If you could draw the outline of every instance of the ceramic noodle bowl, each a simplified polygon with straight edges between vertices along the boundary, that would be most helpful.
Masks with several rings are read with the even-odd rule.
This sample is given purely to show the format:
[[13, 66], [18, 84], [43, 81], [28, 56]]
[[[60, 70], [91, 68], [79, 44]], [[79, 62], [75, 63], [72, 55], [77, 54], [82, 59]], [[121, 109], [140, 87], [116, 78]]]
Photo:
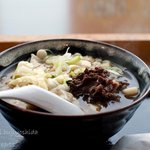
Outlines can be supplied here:
[[[55, 137], [71, 137], [75, 136], [82, 137], [91, 137], [96, 136], [103, 139], [108, 139], [122, 129], [124, 126], [133, 115], [136, 110], [140, 105], [148, 93], [149, 89], [150, 77], [149, 79], [150, 72], [148, 66], [139, 58], [133, 54], [128, 51], [118, 47], [108, 44], [100, 42], [82, 40], [72, 39], [54, 39], [50, 40], [38, 41], [22, 44], [8, 49], [0, 53], [0, 72], [1, 82], [2, 84], [3, 77], [13, 70], [14, 64], [22, 60], [26, 60], [30, 57], [31, 53], [36, 53], [40, 49], [50, 49], [54, 55], [57, 54], [64, 54], [68, 46], [71, 53], [80, 53], [83, 55], [87, 55], [112, 61], [114, 63], [126, 68], [135, 78], [139, 85], [140, 92], [136, 98], [127, 105], [123, 106], [119, 108], [113, 109], [92, 114], [78, 115], [69, 116], [52, 114], [41, 110], [36, 110], [24, 109], [17, 106], [11, 104], [3, 100], [0, 100], [0, 105], [1, 113], [15, 130], [27, 138], [36, 136], [41, 137], [47, 135], [52, 138]], [[39, 134], [24, 134], [23, 130], [24, 131], [32, 131], [32, 130], [37, 132]]]

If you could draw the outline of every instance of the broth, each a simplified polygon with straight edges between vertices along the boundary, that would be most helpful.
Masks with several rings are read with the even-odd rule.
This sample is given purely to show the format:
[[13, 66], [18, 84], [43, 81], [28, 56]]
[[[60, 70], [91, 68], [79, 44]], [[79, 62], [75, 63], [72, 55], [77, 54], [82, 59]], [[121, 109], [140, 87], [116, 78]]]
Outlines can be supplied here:
[[[121, 91], [117, 94], [121, 97], [119, 102], [111, 101], [110, 100], [107, 104], [107, 107], [101, 106], [103, 107], [99, 108], [95, 105], [93, 105], [84, 101], [82, 96], [79, 97], [77, 102], [75, 101], [76, 104], [79, 105], [82, 109], [88, 113], [92, 113], [99, 112], [99, 111], [95, 111], [98, 109], [99, 110], [100, 108], [100, 113], [101, 112], [105, 112], [121, 108], [127, 106], [132, 103], [132, 102], [136, 100], [136, 96], [137, 97], [139, 96], [137, 95], [133, 97], [126, 97]], [[129, 87], [138, 87], [139, 89], [139, 84], [136, 78], [135, 77], [129, 70], [125, 69], [124, 68], [123, 74], [124, 75], [118, 78], [119, 81], [123, 81], [127, 80], [129, 84], [128, 88]], [[120, 66], [119, 66], [120, 68], [122, 67]]]
[[[99, 108], [99, 105], [94, 105], [83, 100], [83, 96], [80, 96], [80, 97], [76, 99], [73, 97], [72, 100], [68, 99], [68, 100], [77, 105], [83, 109], [85, 113], [95, 113], [104, 112], [117, 109], [128, 105], [134, 101], [138, 95], [128, 98], [124, 96], [124, 94], [120, 91], [116, 94], [119, 95], [121, 97], [119, 102], [111, 101], [110, 100], [107, 104], [107, 107], [102, 105]], [[118, 65], [111, 62], [111, 65], [117, 67], [122, 70], [122, 75], [120, 76], [117, 75], [117, 77], [116, 79], [119, 81], [128, 81], [129, 85], [128, 87], [138, 87], [139, 90], [139, 84], [137, 80], [133, 74], [128, 70]], [[0, 90], [10, 89], [9, 88], [8, 84], [11, 80], [15, 70], [16, 70], [16, 64], [14, 64], [10, 66], [2, 71], [0, 75], [0, 81], [1, 83]], [[16, 103], [16, 100], [10, 100], [10, 103], [26, 109], [34, 109], [35, 111], [35, 107], [31, 105], [18, 101]], [[111, 77], [112, 78], [114, 78], [114, 75], [116, 78], [116, 74], [115, 76], [112, 72]], [[100, 59], [97, 61], [99, 62], [102, 60]], [[83, 71], [78, 74], [85, 72]], [[33, 68], [36, 70], [37, 70], [37, 68]], [[88, 59], [87, 57], [86, 60]], [[49, 77], [52, 78], [54, 77]], [[58, 94], [57, 92], [56, 94]], [[91, 57], [90, 58], [91, 60]]]

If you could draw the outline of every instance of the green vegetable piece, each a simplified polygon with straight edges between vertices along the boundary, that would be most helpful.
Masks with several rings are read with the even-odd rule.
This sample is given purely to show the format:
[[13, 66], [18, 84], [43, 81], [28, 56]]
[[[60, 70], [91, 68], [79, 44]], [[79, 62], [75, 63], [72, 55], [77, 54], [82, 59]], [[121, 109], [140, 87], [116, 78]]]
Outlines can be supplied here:
[[16, 75], [11, 78], [15, 79], [20, 78], [22, 76], [20, 75]]
[[45, 76], [47, 78], [55, 78], [55, 75], [49, 74], [51, 73], [46, 73]]
[[66, 62], [69, 66], [70, 65], [78, 63], [81, 59], [82, 58], [78, 55], [74, 57]]
[[68, 74], [72, 77], [75, 77], [75, 73], [72, 71]]

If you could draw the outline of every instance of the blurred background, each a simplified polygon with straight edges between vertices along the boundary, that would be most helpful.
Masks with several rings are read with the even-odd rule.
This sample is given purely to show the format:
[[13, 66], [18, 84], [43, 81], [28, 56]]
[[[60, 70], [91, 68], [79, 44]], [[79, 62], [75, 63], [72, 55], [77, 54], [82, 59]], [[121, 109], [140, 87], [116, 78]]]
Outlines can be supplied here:
[[81, 33], [150, 33], [150, 10], [149, 8], [150, 4], [150, 0], [97, 0], [0, 0], [0, 35], [41, 35], [58, 34]]

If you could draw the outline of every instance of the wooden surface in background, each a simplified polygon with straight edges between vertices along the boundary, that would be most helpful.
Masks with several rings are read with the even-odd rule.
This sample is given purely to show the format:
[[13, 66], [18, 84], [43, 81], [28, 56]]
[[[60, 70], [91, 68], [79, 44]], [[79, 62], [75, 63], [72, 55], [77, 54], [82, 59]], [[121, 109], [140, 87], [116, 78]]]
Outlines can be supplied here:
[[71, 39], [82, 39], [91, 40], [102, 41], [108, 43], [110, 43], [114, 45], [119, 46], [132, 52], [138, 56], [145, 62], [150, 66], [150, 34], [69, 34], [67, 35], [56, 35], [38, 36], [0, 36], [0, 51], [2, 51], [8, 48], [16, 45], [19, 44], [27, 42], [40, 40], [49, 39], [64, 39], [62, 38]]
[[150, 4], [150, 0], [97, 0], [73, 0], [75, 1], [71, 1], [71, 11], [70, 15], [71, 23], [71, 29], [72, 33], [150, 33], [150, 10], [149, 8]]

